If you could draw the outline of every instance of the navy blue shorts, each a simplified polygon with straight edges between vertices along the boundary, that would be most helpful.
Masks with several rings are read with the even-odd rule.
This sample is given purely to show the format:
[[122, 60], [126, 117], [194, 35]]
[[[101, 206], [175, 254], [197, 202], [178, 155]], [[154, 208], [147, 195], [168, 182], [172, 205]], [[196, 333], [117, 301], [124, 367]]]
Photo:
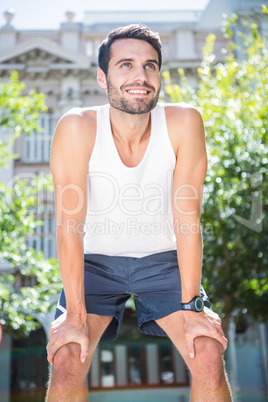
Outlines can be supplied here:
[[[154, 320], [161, 318], [181, 309], [181, 288], [180, 275], [176, 251], [169, 251], [146, 256], [141, 258], [102, 255], [98, 254], [84, 254], [85, 270], [85, 300], [87, 312], [100, 315], [110, 316], [114, 317], [104, 333], [101, 340], [114, 340], [117, 336], [123, 317], [126, 301], [134, 294], [139, 331], [145, 334], [160, 336], [167, 336]], [[66, 301], [64, 291], [62, 290], [56, 312], [56, 319], [66, 310]], [[202, 286], [201, 287], [201, 295], [206, 306], [210, 308], [210, 303]]]

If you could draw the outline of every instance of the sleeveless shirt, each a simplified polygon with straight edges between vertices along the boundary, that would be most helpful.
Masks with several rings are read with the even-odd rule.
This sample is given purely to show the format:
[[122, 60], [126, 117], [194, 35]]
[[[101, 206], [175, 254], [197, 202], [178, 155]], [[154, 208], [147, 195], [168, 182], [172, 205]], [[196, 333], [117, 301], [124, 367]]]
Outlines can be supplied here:
[[175, 168], [176, 158], [168, 134], [164, 104], [158, 104], [151, 112], [151, 133], [145, 154], [139, 164], [134, 167], [128, 167], [123, 164], [116, 147], [112, 134], [109, 111], [110, 111], [110, 104], [95, 107], [97, 115], [97, 130], [95, 143], [89, 163], [88, 184], [88, 199], [87, 212], [84, 227], [84, 253], [109, 255], [113, 256], [142, 257], [152, 254], [176, 249], [176, 240], [173, 228], [172, 203], [172, 195], [173, 173]]

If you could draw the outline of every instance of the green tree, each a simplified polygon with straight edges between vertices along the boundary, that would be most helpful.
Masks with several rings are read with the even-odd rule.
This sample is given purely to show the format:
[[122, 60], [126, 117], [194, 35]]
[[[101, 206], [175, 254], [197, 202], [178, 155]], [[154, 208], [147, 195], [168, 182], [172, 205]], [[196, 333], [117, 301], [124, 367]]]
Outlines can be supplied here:
[[267, 317], [268, 292], [267, 267], [268, 260], [267, 249], [268, 238], [267, 223], [263, 218], [267, 210], [267, 200], [264, 196], [267, 191], [267, 178], [266, 174], [267, 156], [268, 100], [268, 53], [265, 40], [260, 35], [256, 24], [248, 25], [245, 33], [239, 33], [242, 45], [238, 46], [233, 40], [233, 31], [236, 25], [236, 15], [226, 19], [225, 30], [227, 41], [224, 63], [217, 63], [213, 50], [215, 35], [209, 35], [203, 51], [203, 58], [198, 73], [198, 88], [191, 87], [182, 69], [179, 69], [180, 85], [172, 83], [170, 72], [164, 72], [165, 89], [172, 102], [187, 102], [198, 108], [203, 116], [208, 150], [208, 170], [205, 182], [202, 224], [204, 246], [203, 265], [203, 282], [216, 310], [224, 316], [224, 331], [228, 330], [231, 314], [238, 316], [247, 313], [257, 319]]
[[[0, 274], [0, 320], [6, 330], [16, 333], [28, 333], [39, 325], [29, 313], [48, 312], [51, 307], [51, 296], [59, 291], [60, 277], [57, 261], [53, 260], [45, 261], [42, 253], [37, 253], [32, 249], [27, 248], [25, 240], [27, 236], [33, 234], [37, 225], [42, 225], [41, 221], [36, 220], [35, 213], [38, 203], [38, 195], [42, 189], [52, 190], [51, 177], [45, 177], [34, 179], [14, 180], [14, 185], [0, 184], [0, 261], [9, 263], [12, 269], [10, 273]], [[0, 142], [0, 166], [4, 167], [8, 160], [16, 158], [16, 155], [12, 154], [10, 150], [16, 138], [22, 133], [26, 135], [34, 131], [40, 130], [37, 119], [39, 112], [46, 110], [43, 94], [37, 94], [35, 90], [30, 91], [28, 95], [22, 95], [22, 91], [25, 85], [19, 82], [17, 72], [12, 72], [9, 82], [0, 84], [0, 134], [2, 138]], [[20, 287], [19, 282], [24, 277], [32, 277], [36, 285], [32, 287]], [[8, 133], [8, 139], [4, 138], [4, 133]]]

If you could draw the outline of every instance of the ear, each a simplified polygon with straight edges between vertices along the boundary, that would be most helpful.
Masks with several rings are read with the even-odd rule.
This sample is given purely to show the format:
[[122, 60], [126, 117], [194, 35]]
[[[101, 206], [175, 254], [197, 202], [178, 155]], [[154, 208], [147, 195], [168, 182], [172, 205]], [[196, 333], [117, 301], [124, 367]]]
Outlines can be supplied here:
[[98, 68], [97, 79], [98, 83], [100, 87], [106, 90], [107, 89], [106, 76], [102, 69]]

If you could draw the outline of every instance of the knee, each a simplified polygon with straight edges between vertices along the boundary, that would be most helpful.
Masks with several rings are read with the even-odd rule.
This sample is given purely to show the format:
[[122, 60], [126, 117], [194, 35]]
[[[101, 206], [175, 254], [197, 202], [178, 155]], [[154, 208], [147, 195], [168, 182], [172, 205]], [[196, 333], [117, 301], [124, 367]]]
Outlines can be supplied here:
[[202, 384], [209, 384], [210, 386], [215, 388], [220, 387], [225, 380], [225, 373], [223, 355], [223, 348], [221, 344], [214, 339], [206, 337], [199, 337], [195, 339], [195, 350], [196, 354], [195, 358], [191, 361], [191, 372], [193, 380], [198, 382], [202, 382]]
[[70, 343], [60, 348], [56, 353], [53, 361], [51, 379], [51, 383], [57, 384], [59, 387], [64, 384], [66, 385], [66, 381], [68, 378], [68, 383], [77, 382], [77, 380], [81, 378], [82, 373], [84, 364], [80, 360], [80, 345], [75, 343]]

